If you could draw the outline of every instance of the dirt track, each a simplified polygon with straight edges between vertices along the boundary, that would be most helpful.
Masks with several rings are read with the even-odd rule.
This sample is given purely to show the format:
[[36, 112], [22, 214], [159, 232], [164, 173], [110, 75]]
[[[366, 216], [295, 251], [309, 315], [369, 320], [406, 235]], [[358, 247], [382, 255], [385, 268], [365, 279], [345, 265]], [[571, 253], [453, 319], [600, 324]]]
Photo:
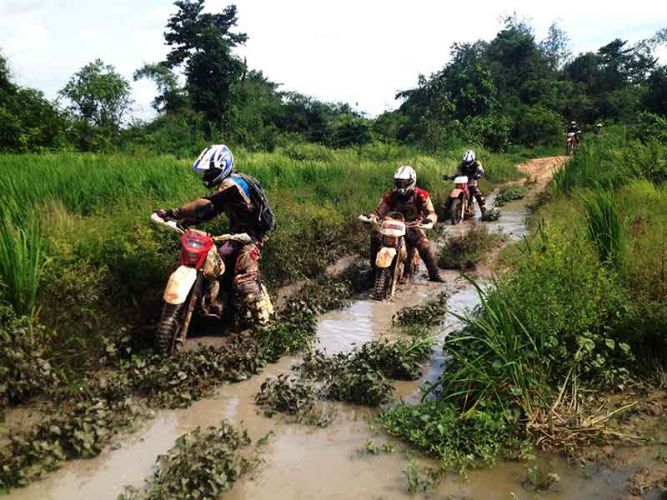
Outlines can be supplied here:
[[566, 156], [557, 156], [553, 157], [538, 158], [530, 160], [517, 166], [518, 170], [526, 175], [529, 183], [535, 183], [539, 191], [543, 190], [551, 179], [556, 171], [570, 159]]

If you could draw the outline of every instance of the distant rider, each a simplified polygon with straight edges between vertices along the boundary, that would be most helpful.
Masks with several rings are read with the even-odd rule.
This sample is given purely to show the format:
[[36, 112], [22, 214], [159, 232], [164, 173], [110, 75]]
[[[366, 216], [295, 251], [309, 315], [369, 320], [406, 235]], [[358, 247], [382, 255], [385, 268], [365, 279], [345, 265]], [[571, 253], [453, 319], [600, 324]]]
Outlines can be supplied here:
[[[205, 187], [211, 190], [209, 195], [199, 198], [178, 208], [166, 210], [162, 209], [155, 211], [162, 218], [177, 220], [186, 227], [212, 220], [223, 213], [228, 216], [230, 233], [247, 233], [252, 239], [251, 243], [227, 242], [220, 247], [220, 252], [229, 263], [227, 267], [234, 271], [230, 278], [234, 297], [241, 309], [249, 313], [258, 324], [262, 325], [268, 323], [271, 307], [270, 299], [262, 295], [266, 292], [261, 283], [259, 263], [265, 235], [260, 225], [258, 208], [251, 200], [251, 194], [248, 182], [235, 171], [234, 157], [230, 149], [225, 145], [213, 145], [203, 150], [193, 165], [193, 169], [202, 175]], [[218, 313], [221, 309], [218, 298], [221, 265], [216, 261], [207, 275], [210, 284], [211, 312]]]
[[577, 121], [571, 121], [569, 126], [567, 130], [567, 134], [573, 133], [575, 138], [575, 143], [577, 144], [580, 142], [581, 138], [582, 131], [581, 130], [578, 126], [576, 122]]
[[[433, 204], [427, 191], [416, 186], [416, 171], [410, 166], [401, 166], [394, 175], [394, 182], [395, 188], [391, 191], [385, 193], [379, 205], [371, 217], [379, 221], [391, 212], [400, 212], [408, 223], [412, 222], [437, 223], [437, 218]], [[444, 282], [436, 262], [436, 257], [424, 230], [417, 227], [407, 227], [406, 240], [409, 247], [416, 248], [425, 264], [431, 281]], [[371, 236], [371, 265], [374, 266], [376, 256], [381, 246], [381, 239], [377, 231]], [[406, 274], [412, 269], [406, 268]], [[412, 262], [408, 262], [408, 266], [412, 266]]]
[[[468, 186], [471, 196], [469, 202], [472, 205], [473, 197], [476, 199], [479, 205], [482, 217], [483, 218], [486, 212], [485, 199], [478, 187], [478, 182], [476, 182], [486, 174], [481, 163], [476, 158], [476, 153], [472, 150], [467, 150], [463, 156], [462, 161], [457, 168], [456, 176], [468, 176]], [[442, 178], [450, 179], [449, 175]]]

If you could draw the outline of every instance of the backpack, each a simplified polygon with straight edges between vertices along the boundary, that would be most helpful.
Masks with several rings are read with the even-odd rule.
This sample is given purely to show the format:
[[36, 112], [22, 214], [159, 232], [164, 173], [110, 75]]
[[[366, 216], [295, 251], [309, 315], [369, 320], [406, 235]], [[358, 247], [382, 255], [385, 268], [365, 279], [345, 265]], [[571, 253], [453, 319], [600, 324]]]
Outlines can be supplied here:
[[250, 192], [249, 194], [251, 202], [257, 207], [258, 213], [258, 226], [264, 235], [266, 234], [275, 228], [276, 224], [275, 216], [271, 208], [268, 200], [258, 180], [251, 176], [236, 172], [235, 175], [241, 178], [247, 183]]

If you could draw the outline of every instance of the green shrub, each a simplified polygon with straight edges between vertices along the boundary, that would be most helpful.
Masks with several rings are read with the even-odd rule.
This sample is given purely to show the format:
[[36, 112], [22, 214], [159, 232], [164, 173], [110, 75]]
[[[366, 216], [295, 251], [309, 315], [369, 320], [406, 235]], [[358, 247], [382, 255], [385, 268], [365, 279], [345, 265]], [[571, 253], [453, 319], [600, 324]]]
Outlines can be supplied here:
[[517, 108], [517, 117], [514, 124], [513, 137], [518, 142], [530, 146], [542, 144], [558, 145], [561, 142], [564, 146], [565, 140], [564, 134], [565, 130], [563, 117], [557, 113], [540, 105], [524, 106]]

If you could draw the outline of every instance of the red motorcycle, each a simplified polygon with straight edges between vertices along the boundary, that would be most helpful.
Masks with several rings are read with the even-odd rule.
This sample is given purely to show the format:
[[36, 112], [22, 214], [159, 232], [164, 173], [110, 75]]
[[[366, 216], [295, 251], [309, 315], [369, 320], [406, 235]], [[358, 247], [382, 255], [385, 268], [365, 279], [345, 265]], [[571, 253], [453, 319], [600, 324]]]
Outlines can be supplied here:
[[454, 189], [450, 193], [448, 200], [445, 206], [445, 212], [451, 221], [452, 225], [458, 225], [462, 220], [473, 218], [475, 213], [475, 198], [471, 196], [468, 176], [450, 176], [444, 175], [442, 180], [453, 180], [455, 185]]
[[[185, 341], [193, 315], [196, 311], [202, 316], [220, 318], [220, 314], [211, 314], [210, 309], [211, 303], [207, 275], [216, 273], [212, 270], [218, 265], [220, 275], [224, 274], [225, 262], [215, 243], [232, 242], [243, 244], [251, 243], [252, 239], [248, 234], [244, 233], [213, 236], [205, 232], [190, 228], [186, 230], [173, 220], [166, 220], [154, 213], [151, 217], [152, 222], [176, 232], [180, 234], [181, 249], [179, 266], [170, 276], [163, 295], [163, 306], [161, 318], [156, 334], [156, 343], [160, 352], [165, 355], [172, 355], [181, 349]], [[272, 306], [267, 291], [262, 284], [263, 300], [267, 300], [267, 309], [271, 314]]]
[[578, 146], [580, 139], [578, 134], [574, 132], [568, 132], [566, 142], [566, 154], [569, 156], [573, 155], [575, 150]]

